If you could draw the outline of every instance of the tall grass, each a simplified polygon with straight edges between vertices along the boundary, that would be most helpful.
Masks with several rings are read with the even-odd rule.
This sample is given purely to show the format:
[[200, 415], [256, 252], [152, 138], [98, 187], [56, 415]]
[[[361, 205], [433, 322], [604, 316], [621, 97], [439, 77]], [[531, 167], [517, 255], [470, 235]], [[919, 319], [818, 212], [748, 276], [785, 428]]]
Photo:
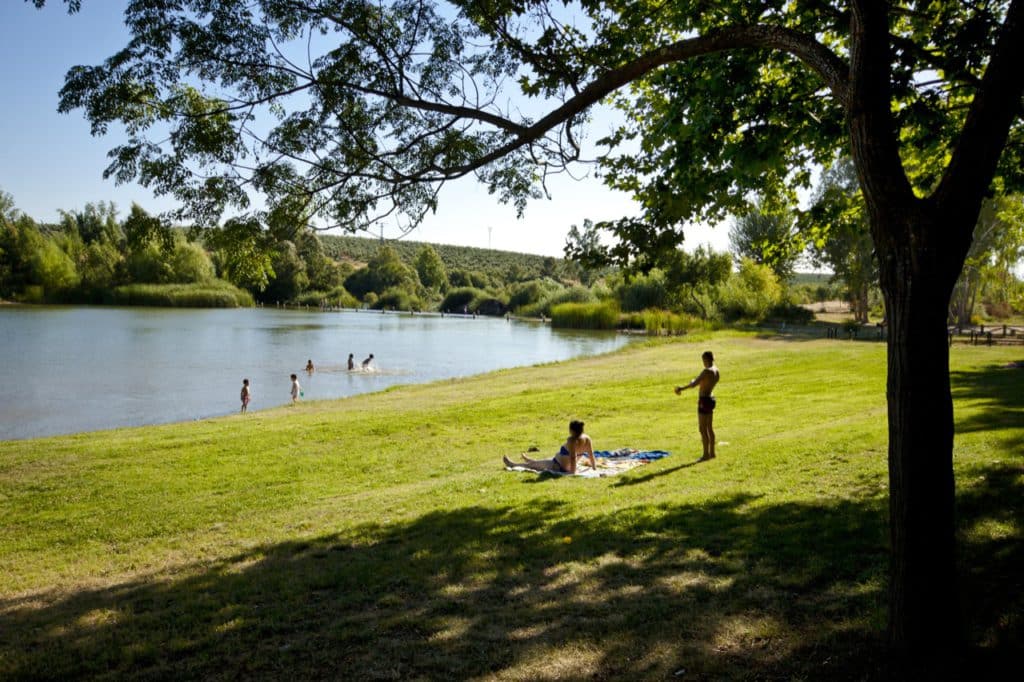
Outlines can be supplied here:
[[551, 307], [551, 323], [553, 327], [577, 329], [594, 329], [613, 330], [618, 326], [619, 312], [617, 306], [610, 302], [602, 302], [598, 303], [562, 303]]
[[183, 284], [133, 284], [117, 287], [111, 293], [109, 303], [120, 305], [167, 307], [225, 308], [253, 306], [253, 297], [247, 292], [221, 280]]
[[695, 330], [709, 330], [715, 327], [711, 324], [692, 315], [675, 313], [667, 310], [651, 309], [622, 315], [619, 321], [619, 328], [631, 331], [642, 331], [650, 336], [669, 335], [679, 335]]

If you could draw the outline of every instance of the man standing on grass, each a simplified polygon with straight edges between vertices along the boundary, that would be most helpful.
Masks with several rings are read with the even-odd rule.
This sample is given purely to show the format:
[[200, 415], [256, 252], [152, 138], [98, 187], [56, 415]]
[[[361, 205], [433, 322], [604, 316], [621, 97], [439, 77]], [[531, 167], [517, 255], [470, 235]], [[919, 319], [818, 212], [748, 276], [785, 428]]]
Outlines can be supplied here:
[[701, 462], [715, 458], [715, 434], [713, 428], [713, 414], [716, 403], [712, 393], [720, 378], [720, 373], [714, 362], [712, 351], [706, 351], [701, 355], [704, 368], [700, 374], [688, 384], [683, 386], [675, 386], [675, 395], [680, 395], [683, 390], [699, 386], [698, 409], [698, 424], [703, 446], [703, 454]]

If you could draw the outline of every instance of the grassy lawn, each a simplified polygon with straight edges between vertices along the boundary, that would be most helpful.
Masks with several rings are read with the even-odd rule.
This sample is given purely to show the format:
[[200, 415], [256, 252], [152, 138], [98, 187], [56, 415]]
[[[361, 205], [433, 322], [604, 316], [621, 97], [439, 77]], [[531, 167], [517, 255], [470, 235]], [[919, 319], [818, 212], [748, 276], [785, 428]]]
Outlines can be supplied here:
[[[871, 342], [777, 339], [722, 333], [698, 339], [643, 343], [610, 355], [205, 421], [0, 444], [0, 678], [581, 679], [859, 679], [883, 677], [887, 548], [885, 346]], [[1024, 370], [1005, 367], [1024, 358], [1024, 347], [954, 347], [951, 353], [957, 418], [956, 460], [963, 585], [959, 595], [978, 662], [993, 666], [1021, 655], [1024, 622]], [[534, 446], [553, 454], [573, 417], [583, 418], [597, 448], [667, 449], [673, 456], [619, 476], [600, 479], [549, 478], [503, 471], [499, 459]], [[714, 349], [722, 373], [716, 422], [720, 457], [701, 464], [693, 395], [674, 396], [670, 387], [697, 374], [703, 349]]]

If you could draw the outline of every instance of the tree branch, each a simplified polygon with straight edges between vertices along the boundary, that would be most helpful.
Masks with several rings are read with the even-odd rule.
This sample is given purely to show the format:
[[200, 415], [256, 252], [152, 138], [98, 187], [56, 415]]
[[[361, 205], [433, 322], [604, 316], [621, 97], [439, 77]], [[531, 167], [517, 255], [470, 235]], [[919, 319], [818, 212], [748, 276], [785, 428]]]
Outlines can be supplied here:
[[876, 0], [852, 0], [850, 83], [850, 105], [847, 109], [851, 141], [851, 152], [869, 211], [876, 216], [895, 207], [908, 205], [915, 196], [900, 159], [897, 132], [891, 108], [891, 51], [889, 39], [887, 3]]
[[534, 143], [546, 133], [561, 124], [568, 122], [588, 108], [613, 92], [657, 68], [675, 62], [734, 49], [775, 49], [794, 55], [815, 71], [841, 103], [848, 107], [849, 100], [848, 73], [845, 63], [831, 51], [808, 35], [785, 28], [754, 25], [721, 29], [700, 37], [684, 40], [659, 48], [606, 72], [580, 90], [578, 94], [518, 134], [516, 138], [475, 161], [451, 170], [459, 175], [463, 175], [488, 164], [526, 145]]
[[962, 133], [956, 143], [951, 159], [934, 194], [939, 206], [951, 210], [961, 205], [971, 205], [980, 202], [994, 175], [1001, 151], [1005, 148], [1012, 124], [1021, 113], [1021, 101], [1024, 94], [1024, 0], [1012, 0], [993, 52], [967, 116]]

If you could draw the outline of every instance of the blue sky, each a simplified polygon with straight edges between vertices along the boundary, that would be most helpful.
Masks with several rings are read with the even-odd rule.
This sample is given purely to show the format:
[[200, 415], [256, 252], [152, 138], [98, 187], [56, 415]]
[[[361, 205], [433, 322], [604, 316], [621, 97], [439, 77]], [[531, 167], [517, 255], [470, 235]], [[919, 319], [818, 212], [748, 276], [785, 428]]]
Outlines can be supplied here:
[[[107, 150], [119, 143], [116, 133], [94, 139], [81, 113], [57, 114], [57, 103], [65, 72], [73, 65], [98, 63], [125, 45], [129, 37], [122, 21], [124, 0], [85, 0], [80, 13], [68, 16], [61, 1], [51, 0], [42, 11], [21, 0], [4, 0], [0, 5], [0, 176], [0, 189], [12, 195], [19, 210], [43, 222], [56, 221], [59, 210], [78, 210], [88, 202], [113, 201], [124, 215], [133, 201], [152, 213], [173, 207], [173, 202], [137, 185], [118, 185], [102, 179]], [[594, 179], [574, 180], [564, 175], [548, 183], [553, 198], [531, 201], [523, 219], [517, 219], [513, 207], [501, 205], [471, 178], [450, 185], [441, 193], [439, 209], [409, 239], [561, 256], [568, 228], [589, 218], [595, 221], [636, 214], [636, 207], [627, 195], [611, 191]], [[716, 250], [727, 250], [727, 225], [716, 228], [694, 228], [687, 232], [687, 248], [710, 242]]]

